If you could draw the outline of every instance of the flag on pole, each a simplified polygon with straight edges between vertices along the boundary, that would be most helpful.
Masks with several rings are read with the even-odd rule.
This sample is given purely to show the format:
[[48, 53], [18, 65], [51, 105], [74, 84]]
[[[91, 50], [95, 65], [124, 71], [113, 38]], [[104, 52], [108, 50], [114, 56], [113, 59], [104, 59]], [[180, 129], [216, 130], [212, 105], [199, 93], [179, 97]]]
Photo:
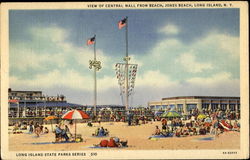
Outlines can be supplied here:
[[126, 26], [127, 22], [127, 17], [123, 19], [118, 22], [118, 28], [121, 29], [125, 26]]
[[87, 45], [91, 45], [95, 43], [95, 36], [87, 40]]

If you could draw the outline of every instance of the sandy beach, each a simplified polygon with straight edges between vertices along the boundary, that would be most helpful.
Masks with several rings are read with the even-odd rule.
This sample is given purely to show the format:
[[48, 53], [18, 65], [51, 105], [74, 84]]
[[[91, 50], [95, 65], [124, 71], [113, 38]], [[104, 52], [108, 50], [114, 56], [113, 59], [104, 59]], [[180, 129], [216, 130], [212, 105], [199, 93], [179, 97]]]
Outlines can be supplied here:
[[[225, 132], [217, 137], [215, 139], [213, 135], [203, 135], [183, 137], [180, 138], [176, 137], [153, 139], [148, 139], [154, 131], [156, 125], [161, 126], [161, 122], [150, 122], [147, 124], [142, 124], [138, 126], [128, 126], [127, 123], [121, 122], [105, 122], [100, 125], [108, 129], [110, 133], [109, 137], [93, 137], [92, 135], [95, 131], [97, 127], [101, 127], [95, 122], [93, 127], [88, 127], [86, 123], [77, 123], [77, 134], [82, 134], [84, 141], [79, 143], [72, 143], [52, 144], [55, 140], [55, 135], [51, 132], [47, 134], [41, 134], [39, 138], [34, 134], [28, 134], [28, 131], [25, 131], [21, 134], [9, 134], [9, 150], [12, 151], [70, 151], [89, 150], [93, 149], [93, 144], [97, 144], [103, 139], [108, 139], [114, 136], [118, 137], [122, 140], [128, 140], [128, 147], [124, 148], [111, 148], [115, 150], [117, 149], [124, 150], [178, 150], [201, 149], [240, 149], [240, 133], [233, 131]], [[75, 133], [75, 127], [73, 124], [70, 128], [71, 133]], [[200, 140], [207, 137], [213, 137], [213, 140]], [[44, 125], [50, 130], [51, 130], [51, 125]], [[13, 128], [9, 127], [9, 131]]]

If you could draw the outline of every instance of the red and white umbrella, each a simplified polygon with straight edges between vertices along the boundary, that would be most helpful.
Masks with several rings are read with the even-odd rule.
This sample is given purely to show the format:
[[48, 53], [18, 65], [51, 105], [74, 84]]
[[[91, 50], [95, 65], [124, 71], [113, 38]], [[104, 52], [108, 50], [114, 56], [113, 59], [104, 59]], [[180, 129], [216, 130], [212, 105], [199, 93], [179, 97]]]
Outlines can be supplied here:
[[64, 119], [75, 120], [75, 140], [76, 142], [76, 119], [88, 119], [90, 118], [89, 115], [84, 112], [80, 110], [74, 109], [76, 110], [71, 110], [67, 112], [63, 115], [62, 114], [62, 119]]
[[89, 115], [84, 112], [80, 110], [78, 110], [74, 109], [76, 110], [71, 110], [65, 113], [62, 117], [62, 119], [67, 119], [71, 120], [76, 119], [89, 119], [90, 118]]

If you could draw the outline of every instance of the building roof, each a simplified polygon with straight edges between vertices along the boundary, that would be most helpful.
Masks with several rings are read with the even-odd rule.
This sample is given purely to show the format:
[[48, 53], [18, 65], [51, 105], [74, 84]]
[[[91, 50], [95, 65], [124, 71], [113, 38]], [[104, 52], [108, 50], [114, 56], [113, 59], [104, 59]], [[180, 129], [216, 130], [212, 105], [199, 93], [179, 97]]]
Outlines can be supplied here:
[[[82, 107], [83, 105], [76, 104], [64, 102], [50, 102], [42, 103], [38, 102], [40, 103], [20, 103], [19, 106], [22, 107], [26, 106], [27, 107], [45, 107], [43, 106], [50, 107]], [[19, 105], [17, 104], [10, 104], [11, 107], [16, 107]]]
[[[51, 101], [43, 102], [39, 101], [41, 102], [31, 103], [21, 103], [20, 102], [19, 107], [24, 107], [26, 104], [26, 107], [45, 107], [43, 106], [50, 107], [88, 107], [90, 108], [94, 106], [90, 105], [83, 105], [71, 103], [67, 103], [66, 101]], [[118, 105], [98, 105], [95, 107], [100, 108], [107, 108], [120, 107], [124, 107], [126, 106]], [[10, 103], [10, 107], [18, 107], [18, 104]], [[36, 101], [31, 101], [34, 102]], [[23, 100], [22, 102], [24, 102]]]
[[162, 98], [162, 100], [167, 100], [182, 99], [240, 99], [240, 97], [234, 97], [220, 96], [177, 96], [179, 97], [174, 97]]

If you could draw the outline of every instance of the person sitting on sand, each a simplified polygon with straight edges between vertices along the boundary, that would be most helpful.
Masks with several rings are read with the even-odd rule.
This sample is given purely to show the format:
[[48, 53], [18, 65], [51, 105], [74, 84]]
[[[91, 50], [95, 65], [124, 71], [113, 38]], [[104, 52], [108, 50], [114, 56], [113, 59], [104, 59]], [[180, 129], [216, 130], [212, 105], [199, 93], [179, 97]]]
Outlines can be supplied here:
[[176, 138], [177, 137], [180, 137], [182, 133], [182, 129], [180, 128], [178, 128], [175, 133]]
[[94, 136], [98, 136], [100, 128], [98, 128], [94, 131], [96, 132], [92, 135]]
[[233, 129], [234, 131], [238, 131], [239, 133], [240, 129], [239, 126], [237, 122], [237, 121], [236, 119], [233, 125]]
[[154, 135], [160, 135], [161, 133], [161, 132], [158, 126], [156, 126], [156, 129]]
[[57, 125], [56, 124], [55, 133], [55, 138], [56, 140], [54, 141], [58, 142], [59, 142], [59, 141], [61, 138], [61, 132], [62, 132], [61, 128]]
[[20, 129], [23, 130], [27, 130], [27, 124], [23, 124], [25, 125]]
[[109, 131], [106, 129], [104, 129], [104, 132], [105, 136], [109, 135]]
[[102, 137], [100, 136], [105, 136], [104, 129], [105, 128], [101, 127], [98, 133], [98, 136]]
[[135, 123], [135, 125], [139, 125], [139, 118], [136, 118]]
[[18, 129], [18, 124], [17, 123], [14, 125], [13, 132], [16, 132], [19, 128]]
[[196, 128], [194, 126], [192, 129], [193, 135], [197, 135], [198, 134]]
[[68, 137], [72, 137], [72, 133], [71, 133], [69, 128], [66, 124], [65, 126], [65, 131]]
[[166, 124], [163, 124], [162, 127], [162, 132], [166, 132], [167, 126], [166, 128]]
[[93, 125], [90, 120], [87, 124], [87, 126], [92, 127]]
[[188, 136], [189, 134], [188, 127], [184, 127], [183, 132], [183, 136]]
[[206, 135], [206, 131], [203, 125], [200, 127], [199, 134], [202, 135]]
[[43, 132], [43, 125], [40, 125], [40, 128], [42, 134]]
[[69, 139], [68, 135], [66, 134], [66, 130], [65, 129], [61, 129], [61, 137], [65, 139], [65, 141], [68, 141]]
[[127, 145], [128, 141], [126, 140], [121, 140], [117, 137], [113, 137], [113, 138], [115, 142], [118, 146], [119, 147], [127, 147]]
[[128, 147], [127, 143], [128, 145], [128, 141], [126, 140], [124, 141], [120, 141], [120, 146], [123, 147]]
[[45, 134], [49, 133], [49, 131], [47, 127], [45, 127], [44, 132]]

